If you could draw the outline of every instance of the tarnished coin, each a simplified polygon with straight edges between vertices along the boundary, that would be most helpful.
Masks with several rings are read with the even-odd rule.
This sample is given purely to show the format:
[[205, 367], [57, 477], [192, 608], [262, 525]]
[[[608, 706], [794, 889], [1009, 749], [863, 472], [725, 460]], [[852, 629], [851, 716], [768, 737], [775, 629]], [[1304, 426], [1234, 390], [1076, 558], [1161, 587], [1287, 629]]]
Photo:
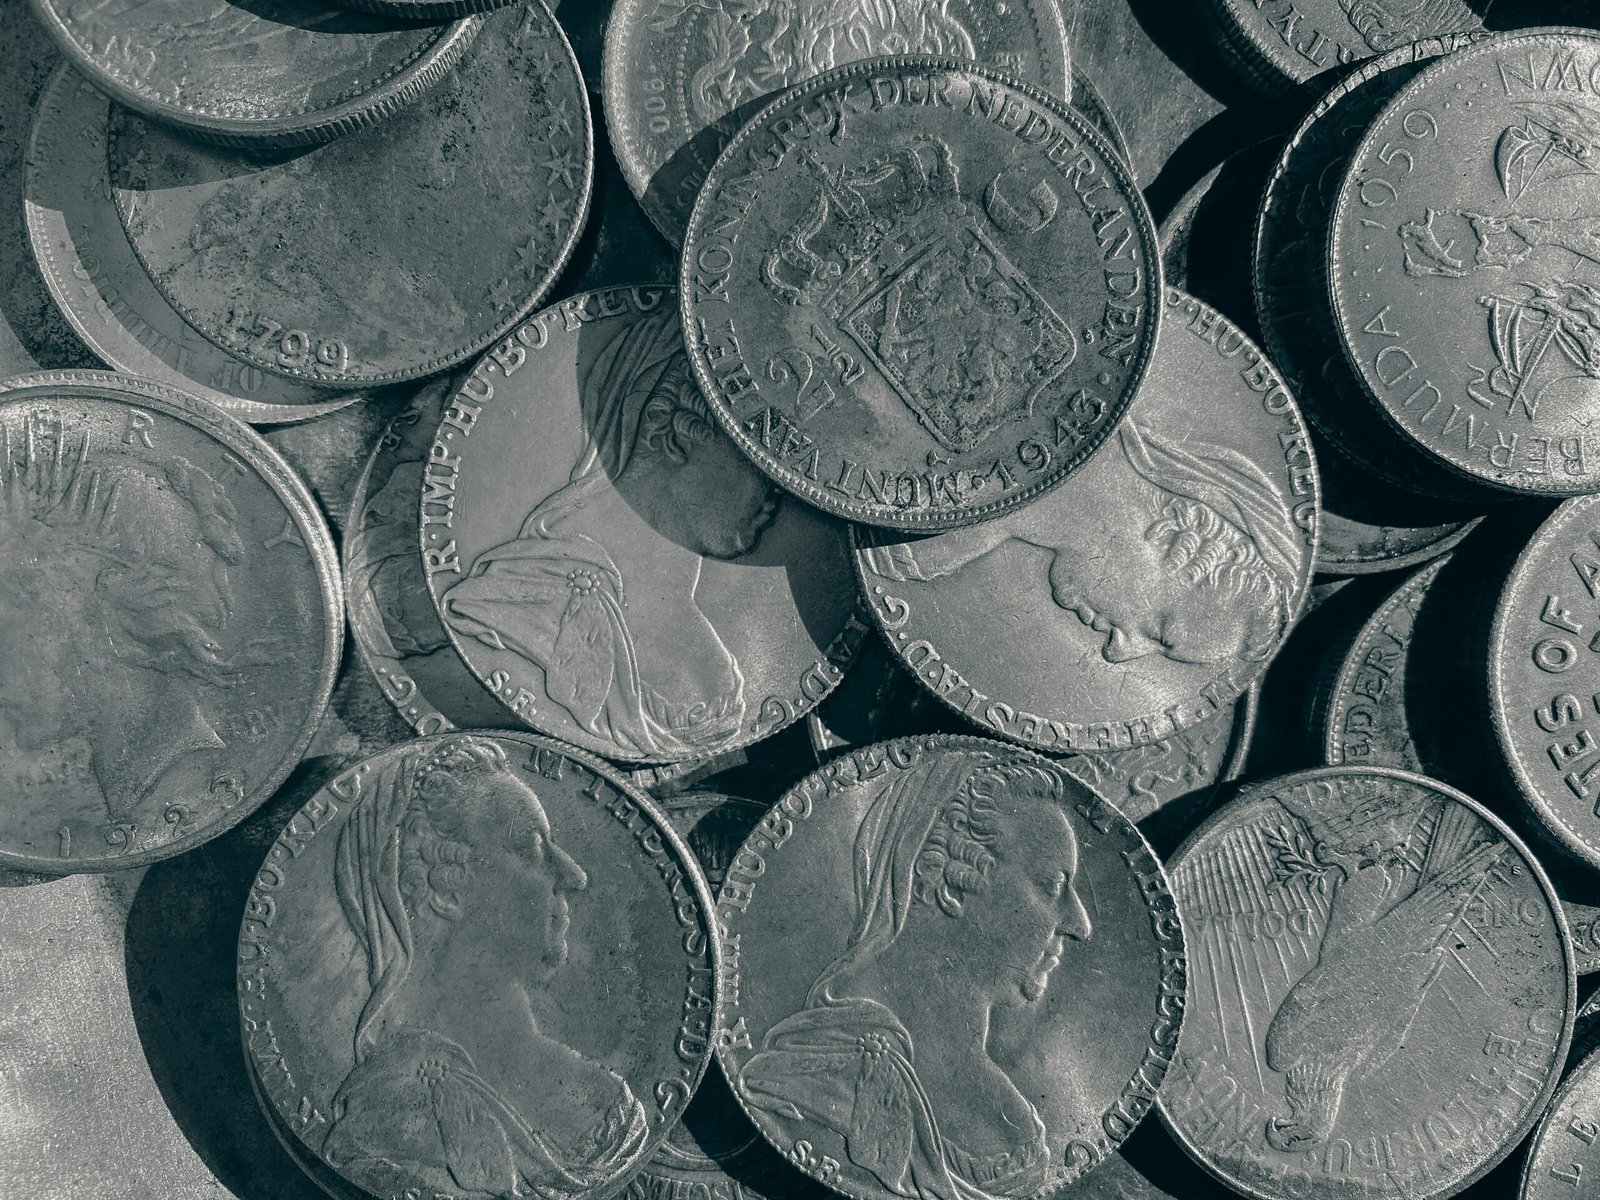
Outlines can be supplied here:
[[1426, 1200], [1453, 1195], [1509, 1154], [1536, 1120], [1556, 1085], [1570, 1038], [1576, 983], [1560, 910], [1539, 863], [1503, 824], [1463, 794], [1419, 775], [1373, 768], [1323, 768], [1256, 783], [1204, 824], [1170, 860], [1172, 881], [1192, 948], [1192, 985], [1179, 1052], [1159, 1101], [1163, 1115], [1185, 1149], [1232, 1188], [1261, 1200], [1361, 1197]]
[[1489, 700], [1500, 751], [1534, 816], [1569, 851], [1593, 867], [1600, 867], [1600, 638], [1600, 497], [1582, 497], [1564, 503], [1541, 527], [1516, 562], [1500, 596], [1489, 644]]
[[268, 1106], [299, 1148], [373, 1196], [562, 1194], [576, 1200], [612, 1194], [649, 1156], [680, 1116], [706, 1068], [716, 1008], [715, 932], [705, 880], [682, 841], [654, 806], [597, 761], [532, 734], [447, 733], [397, 745], [344, 772], [309, 800], [276, 841], [251, 886], [237, 949], [239, 1001], [249, 1062]]
[[1600, 176], [1590, 159], [1600, 104], [1569, 81], [1600, 75], [1600, 32], [1550, 30], [1494, 37], [1448, 55], [1400, 89], [1369, 129], [1340, 184], [1327, 261], [1336, 322], [1348, 358], [1388, 422], [1436, 462], [1468, 478], [1512, 492], [1567, 496], [1600, 488], [1600, 444], [1589, 427], [1600, 389], [1600, 253], [1589, 236], [1600, 205]]
[[428, 453], [451, 390], [458, 381], [448, 378], [428, 383], [387, 426], [356, 484], [343, 538], [345, 593], [350, 629], [357, 648], [388, 699], [418, 734], [429, 734], [455, 729], [492, 729], [508, 725], [509, 714], [459, 659], [430, 600], [418, 544], [418, 505]]
[[717, 428], [685, 357], [673, 287], [649, 285], [588, 292], [538, 313], [477, 364], [448, 402], [422, 471], [421, 540], [424, 570], [444, 627], [466, 664], [515, 718], [535, 729], [622, 762], [696, 759], [751, 743], [794, 721], [832, 689], [862, 636], [844, 528], [779, 494]]
[[118, 371], [167, 383], [210, 401], [239, 419], [261, 423], [298, 421], [324, 415], [361, 398], [357, 395], [312, 388], [262, 371], [228, 355], [195, 332], [155, 288], [137, 260], [119, 218], [107, 176], [106, 137], [109, 106], [101, 92], [64, 65], [57, 70], [38, 97], [27, 153], [25, 207], [30, 242], [41, 274], [57, 306], [86, 344]]
[[1312, 443], [1317, 449], [1321, 495], [1317, 573], [1338, 576], [1362, 575], [1413, 568], [1449, 552], [1476, 528], [1482, 518], [1461, 505], [1415, 495], [1376, 477], [1319, 438], [1313, 428]]
[[609, 23], [605, 55], [605, 102], [617, 156], [639, 201], [662, 233], [676, 245], [682, 242], [698, 194], [720, 153], [745, 122], [786, 89], [839, 66], [887, 55], [920, 54], [980, 62], [1062, 97], [1070, 97], [1067, 32], [1058, 0], [1025, 0], [999, 5], [975, 0], [785, 0], [617, 0]]
[[425, 93], [455, 65], [478, 31], [475, 20], [446, 25], [421, 25], [356, 14], [321, 0], [277, 0], [270, 7], [236, 0], [210, 0], [200, 9], [185, 0], [29, 0], [35, 13], [67, 60], [107, 96], [155, 119], [182, 127], [187, 134], [223, 144], [291, 147], [326, 141], [382, 120]]
[[717, 1054], [737, 1098], [767, 1138], [806, 1173], [856, 1200], [1051, 1197], [1109, 1155], [1152, 1106], [1183, 1019], [1186, 984], [1183, 932], [1161, 866], [1133, 826], [1095, 793], [1040, 756], [985, 739], [933, 735], [863, 747], [803, 780], [759, 823], [725, 874], [716, 909], [724, 937], [724, 1007]]
[[1558, 1092], [1530, 1142], [1520, 1193], [1523, 1200], [1572, 1200], [1591, 1195], [1600, 1177], [1600, 1053], [1595, 1053], [1579, 1064]]
[[1041, 92], [950, 59], [900, 58], [852, 64], [794, 88], [744, 128], [719, 159], [698, 202], [684, 248], [682, 307], [691, 360], [719, 421], [746, 453], [779, 484], [831, 514], [906, 531], [948, 528], [985, 520], [1023, 505], [1067, 479], [1112, 434], [1147, 369], [1158, 319], [1160, 271], [1152, 220], [1122, 161], [1079, 115]]
[[1281, 146], [1281, 139], [1269, 138], [1231, 154], [1192, 186], [1159, 224], [1164, 283], [1182, 289], [1231, 318], [1254, 337], [1258, 327], [1250, 283], [1248, 260], [1239, 254], [1239, 244], [1248, 238], [1248, 223]]
[[997, 521], [916, 541], [858, 529], [856, 559], [871, 612], [901, 661], [941, 699], [984, 728], [1050, 752], [1106, 752], [1162, 741], [1218, 715], [1260, 675], [1304, 605], [1316, 549], [1317, 472], [1294, 401], [1263, 354], [1227, 319], [1184, 293], [1169, 289], [1157, 357], [1138, 401], [1108, 449], [1052, 495]]
[[1284, 91], [1336, 68], [1428, 38], [1482, 27], [1482, 17], [1464, 0], [1206, 0], [1223, 48], [1251, 81], [1270, 91]]
[[197, 145], [124, 109], [112, 113], [109, 154], [113, 189], [126, 230], [140, 260], [166, 299], [200, 333], [247, 364], [309, 383], [348, 388], [420, 378], [461, 363], [503, 336], [543, 298], [572, 251], [588, 207], [593, 165], [588, 100], [567, 42], [538, 0], [490, 14], [460, 65], [420, 103], [378, 126], [308, 151], [269, 157]]
[[1439, 467], [1395, 433], [1365, 395], [1342, 350], [1329, 297], [1327, 267], [1329, 231], [1344, 174], [1365, 133], [1396, 93], [1434, 60], [1488, 36], [1481, 32], [1426, 39], [1364, 62], [1344, 76], [1311, 109], [1288, 140], [1270, 173], [1265, 192], [1253, 206], [1251, 277], [1265, 345], [1293, 389], [1308, 420], [1330, 447], [1404, 492], [1388, 488], [1373, 496], [1370, 506], [1384, 508], [1384, 526], [1413, 521], [1414, 493], [1481, 504], [1474, 486]]
[[[520, 0], [329, 0], [341, 7], [412, 21], [434, 21], [465, 17], [497, 9]], [[543, 0], [552, 11], [559, 4], [559, 0]], [[591, 0], [598, 5], [601, 0]]]
[[53, 873], [132, 867], [178, 853], [235, 825], [272, 793], [298, 762], [323, 716], [341, 654], [342, 609], [331, 539], [304, 486], [267, 444], [207, 404], [177, 392], [102, 372], [56, 372], [10, 379], [0, 400], [0, 513], [22, 569], [7, 573], [0, 701], [0, 770], [9, 800], [0, 831], [0, 866]]

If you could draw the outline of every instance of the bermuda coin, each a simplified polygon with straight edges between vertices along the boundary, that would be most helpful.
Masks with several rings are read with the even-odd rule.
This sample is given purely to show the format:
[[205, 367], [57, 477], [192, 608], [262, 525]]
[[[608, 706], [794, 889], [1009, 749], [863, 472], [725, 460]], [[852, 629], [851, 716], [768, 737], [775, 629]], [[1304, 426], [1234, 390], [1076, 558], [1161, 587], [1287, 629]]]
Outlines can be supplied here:
[[1590, 867], [1600, 867], [1600, 646], [1600, 601], [1600, 497], [1582, 497], [1563, 504], [1541, 527], [1516, 562], [1500, 596], [1489, 644], [1489, 702], [1499, 749], [1529, 808], [1545, 829]]
[[707, 1064], [716, 1008], [715, 933], [705, 881], [684, 844], [656, 808], [597, 761], [533, 735], [444, 733], [389, 748], [342, 774], [308, 801], [274, 844], [250, 889], [238, 946], [238, 990], [248, 1059], [268, 1107], [300, 1149], [372, 1195], [610, 1196], [642, 1165], [681, 1115]]
[[1512, 492], [1565, 496], [1600, 489], [1600, 442], [1588, 427], [1600, 395], [1600, 254], [1586, 234], [1600, 208], [1600, 173], [1591, 162], [1591, 130], [1600, 129], [1600, 104], [1560, 82], [1600, 72], [1600, 32], [1547, 30], [1494, 37], [1448, 55], [1401, 88], [1370, 128], [1347, 168], [1335, 207], [1328, 263], [1336, 323], [1346, 354], [1381, 413], [1414, 445], [1462, 476]]
[[700, 197], [685, 245], [682, 302], [690, 360], [720, 422], [744, 451], [780, 485], [826, 511], [856, 521], [908, 531], [969, 525], [1018, 508], [1067, 479], [1112, 435], [1147, 369], [1160, 308], [1160, 268], [1151, 218], [1122, 161], [1077, 113], [1033, 89], [950, 59], [901, 58], [855, 63], [801, 85], [762, 112], [725, 150]]
[[534, 2], [490, 14], [461, 64], [424, 101], [377, 127], [295, 155], [267, 157], [197, 145], [124, 109], [112, 113], [109, 154], [113, 192], [135, 252], [166, 299], [199, 333], [251, 366], [313, 384], [351, 388], [421, 378], [460, 364], [506, 334], [547, 292], [572, 250], [587, 211], [593, 162], [588, 103], [569, 46], [542, 4]]
[[30, 0], [35, 13], [70, 64], [108, 97], [150, 117], [181, 127], [187, 134], [227, 145], [303, 146], [329, 140], [384, 119], [425, 93], [455, 65], [479, 29], [476, 22], [424, 26], [358, 14], [315, 0], [283, 0], [267, 7], [235, 0], [210, 0], [201, 8], [181, 0]]
[[90, 349], [120, 372], [168, 383], [211, 402], [238, 419], [257, 422], [290, 422], [320, 416], [357, 401], [360, 396], [309, 387], [254, 368], [225, 353], [194, 331], [155, 288], [136, 258], [117, 213], [107, 176], [106, 139], [109, 105], [102, 94], [65, 65], [55, 72], [37, 99], [26, 164], [25, 207], [29, 238], [39, 270], [59, 309]]
[[725, 944], [723, 1021], [717, 1041], [719, 1060], [740, 1103], [775, 1147], [812, 1177], [855, 1199], [1055, 1196], [1111, 1153], [1153, 1105], [1183, 1017], [1186, 987], [1183, 932], [1160, 865], [1135, 828], [1099, 796], [1041, 756], [984, 739], [932, 735], [863, 747], [803, 780], [758, 824], [726, 873], [717, 904]]
[[589, 292], [535, 314], [474, 367], [448, 402], [422, 471], [421, 551], [429, 588], [446, 631], [469, 668], [504, 705], [507, 718], [621, 762], [682, 762], [748, 745], [797, 719], [833, 688], [863, 634], [844, 527], [779, 494], [718, 428], [688, 368], [673, 287], [651, 285]]
[[1247, 77], [1267, 91], [1285, 91], [1343, 65], [1388, 52], [1423, 39], [1482, 27], [1482, 18], [1463, 0], [1206, 0], [1224, 50]]
[[605, 62], [605, 103], [617, 156], [639, 201], [668, 241], [681, 245], [699, 191], [717, 158], [742, 125], [785, 89], [845, 64], [886, 55], [921, 54], [973, 61], [998, 69], [1064, 98], [1070, 91], [1067, 33], [1058, 0], [1020, 0], [1002, 5], [971, 0], [757, 0], [617, 0], [607, 30]]
[[1509, 830], [1467, 796], [1419, 775], [1374, 768], [1322, 768], [1254, 784], [1205, 823], [1171, 859], [1171, 878], [1193, 949], [1193, 979], [1180, 1050], [1160, 1099], [1163, 1116], [1187, 1151], [1232, 1188], [1260, 1200], [1362, 1197], [1425, 1200], [1454, 1195], [1506, 1156], [1534, 1124], [1556, 1085], [1571, 1033], [1575, 983], [1563, 918], [1540, 865]]
[[0, 397], [0, 511], [24, 569], [7, 577], [0, 710], [0, 772], [11, 798], [0, 834], [0, 866], [55, 873], [132, 867], [180, 852], [230, 828], [270, 796], [297, 763], [323, 718], [340, 658], [343, 617], [332, 541], [304, 486], [266, 443], [201, 400], [106, 372], [56, 372], [11, 379]]
[[1226, 318], [1184, 293], [1169, 288], [1160, 345], [1148, 381], [1109, 449], [1050, 496], [996, 521], [915, 541], [858, 529], [856, 558], [871, 613], [901, 661], [945, 702], [987, 730], [1053, 753], [1118, 751], [1162, 741], [1218, 715], [1260, 675], [1304, 606], [1316, 550], [1317, 470], [1294, 401], [1263, 354]]
[[1600, 1080], [1600, 1053], [1593, 1053], [1576, 1067], [1556, 1096], [1532, 1138], [1522, 1180], [1521, 1200], [1567, 1200], [1592, 1194], [1596, 1180], [1600, 1178]]
[[1329, 232], [1341, 180], [1366, 131], [1399, 89], [1433, 61], [1487, 36], [1481, 32], [1424, 40], [1359, 64], [1317, 102], [1286, 143], [1255, 209], [1251, 277], [1264, 343], [1294, 390], [1308, 420], [1324, 440], [1377, 476], [1405, 490], [1384, 492], [1399, 525], [1413, 492], [1476, 500], [1474, 487], [1430, 462], [1424, 454], [1398, 437], [1364, 394], [1342, 351], [1329, 298], [1326, 262]]

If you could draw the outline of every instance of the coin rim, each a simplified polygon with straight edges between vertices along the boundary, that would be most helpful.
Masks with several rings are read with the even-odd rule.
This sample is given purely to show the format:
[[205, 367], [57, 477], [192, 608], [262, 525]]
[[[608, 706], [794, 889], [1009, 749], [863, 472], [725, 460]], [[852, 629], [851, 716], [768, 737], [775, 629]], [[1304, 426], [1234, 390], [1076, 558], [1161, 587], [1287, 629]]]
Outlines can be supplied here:
[[[1245, 785], [1230, 801], [1200, 823], [1165, 860], [1168, 875], [1175, 874], [1202, 839], [1230, 818], [1235, 809], [1263, 795], [1267, 796], [1295, 785], [1335, 776], [1377, 776], [1427, 789], [1465, 806], [1518, 853], [1545, 897], [1556, 927], [1556, 940], [1566, 972], [1566, 1009], [1563, 1027], [1543, 1089], [1512, 1135], [1501, 1139], [1500, 1146], [1469, 1174], [1430, 1190], [1374, 1192], [1375, 1200], [1444, 1200], [1470, 1187], [1517, 1151], [1544, 1113], [1561, 1080], [1562, 1068], [1570, 1047], [1577, 1004], [1577, 972], [1572, 939], [1562, 903], [1538, 858], [1509, 826], [1483, 804], [1455, 788], [1424, 775], [1387, 767], [1320, 766], [1273, 776]], [[1220, 1182], [1251, 1200], [1292, 1200], [1290, 1191], [1272, 1192], [1250, 1186], [1211, 1161], [1169, 1113], [1164, 1087], [1154, 1104], [1162, 1124], [1187, 1155]], [[1319, 1193], [1299, 1193], [1298, 1200]]]
[[1600, 1050], [1595, 1050], [1575, 1064], [1556, 1091], [1549, 1099], [1535, 1128], [1527, 1137], [1527, 1149], [1519, 1182], [1518, 1198], [1528, 1200], [1533, 1196], [1533, 1173], [1546, 1135], [1552, 1131], [1558, 1110], [1572, 1095], [1581, 1083], [1594, 1083], [1600, 1090]]
[[[962, 60], [938, 56], [911, 55], [870, 58], [830, 70], [790, 89], [743, 127], [719, 156], [697, 198], [684, 241], [678, 289], [685, 343], [693, 373], [719, 425], [762, 473], [790, 493], [829, 514], [851, 522], [902, 532], [948, 530], [981, 523], [1023, 506], [1055, 489], [1088, 463], [1122, 423], [1149, 371], [1165, 307], [1161, 245], [1149, 207], [1127, 164], [1098, 130], [1070, 105], [1008, 75]], [[733, 415], [705, 358], [693, 287], [694, 253], [723, 176], [751, 140], [766, 130], [769, 118], [859, 77], [888, 71], [965, 74], [1012, 90], [1072, 130], [1099, 161], [1109, 182], [1116, 186], [1126, 204], [1143, 263], [1141, 299], [1146, 315], [1138, 353], [1126, 371], [1120, 393], [1107, 404], [1107, 413], [1079, 450], [1043, 477], [992, 500], [961, 506], [948, 514], [932, 511], [909, 515], [836, 500], [825, 489], [770, 458]]]

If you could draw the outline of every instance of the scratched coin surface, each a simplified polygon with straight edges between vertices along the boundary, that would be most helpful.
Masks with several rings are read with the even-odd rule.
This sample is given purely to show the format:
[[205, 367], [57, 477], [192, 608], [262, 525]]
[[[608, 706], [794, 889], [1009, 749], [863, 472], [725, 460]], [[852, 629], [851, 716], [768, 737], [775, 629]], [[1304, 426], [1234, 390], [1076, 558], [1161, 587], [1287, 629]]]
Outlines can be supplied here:
[[328, 140], [381, 120], [423, 94], [454, 66], [477, 32], [477, 23], [418, 24], [354, 13], [318, 0], [277, 0], [268, 6], [236, 0], [208, 0], [200, 7], [182, 0], [30, 0], [34, 12], [70, 64], [111, 99], [156, 119], [183, 127], [187, 134], [226, 144], [300, 146]]
[[797, 719], [834, 687], [866, 629], [859, 620], [844, 527], [778, 492], [717, 427], [685, 357], [674, 288], [649, 285], [587, 292], [536, 314], [477, 364], [448, 402], [421, 472], [421, 549], [427, 582], [444, 627], [468, 667], [505, 706], [506, 717], [617, 761], [668, 762], [699, 758], [752, 743]]
[[357, 401], [358, 395], [313, 388], [262, 371], [228, 355], [194, 331], [155, 288], [134, 255], [118, 215], [107, 175], [106, 143], [109, 103], [99, 91], [68, 67], [59, 67], [38, 97], [27, 152], [24, 194], [29, 241], [42, 277], [58, 307], [87, 346], [118, 371], [167, 383], [210, 401], [241, 420], [267, 423], [311, 419]]
[[341, 774], [309, 800], [276, 841], [249, 890], [238, 946], [238, 994], [249, 1063], [267, 1106], [300, 1149], [370, 1195], [565, 1196], [575, 1200], [612, 1194], [644, 1163], [682, 1113], [707, 1065], [716, 1008], [716, 937], [705, 880], [681, 839], [653, 805], [596, 760], [531, 734], [445, 733], [393, 746]]
[[719, 159], [699, 199], [684, 247], [682, 307], [690, 358], [719, 422], [750, 457], [780, 485], [827, 512], [860, 522], [910, 531], [970, 525], [1022, 506], [1065, 480], [1113, 434], [1149, 364], [1160, 307], [1160, 268], [1152, 220], [1122, 161], [1080, 115], [1038, 91], [952, 59], [895, 58], [851, 64], [794, 88], [743, 129]]
[[9, 800], [0, 832], [0, 866], [54, 873], [133, 867], [183, 851], [233, 826], [271, 795], [299, 760], [323, 716], [339, 661], [343, 618], [331, 538], [304, 488], [268, 444], [210, 406], [181, 393], [103, 372], [52, 372], [8, 380], [0, 400], [0, 523], [21, 567], [6, 576], [0, 696], [0, 770]]
[[1231, 1188], [1262, 1200], [1362, 1197], [1425, 1200], [1454, 1195], [1506, 1156], [1534, 1124], [1556, 1086], [1572, 1029], [1575, 979], [1560, 910], [1541, 867], [1510, 830], [1468, 797], [1424, 776], [1375, 768], [1323, 768], [1255, 783], [1200, 827], [1170, 860], [1171, 878], [1192, 948], [1192, 984], [1179, 1053], [1159, 1100], [1163, 1116], [1184, 1147]]
[[304, 152], [270, 155], [202, 146], [126, 110], [114, 110], [109, 137], [111, 179], [121, 217], [138, 258], [169, 303], [206, 338], [249, 365], [311, 384], [348, 388], [420, 378], [459, 364], [486, 348], [535, 307], [568, 259], [587, 214], [593, 163], [588, 98], [566, 39], [541, 2], [490, 13], [459, 66], [418, 103], [381, 124]]
[[1600, 109], [1587, 80], [1600, 77], [1600, 33], [1550, 30], [1493, 37], [1444, 57], [1400, 89], [1369, 129], [1340, 184], [1327, 259], [1336, 323], [1348, 358], [1387, 421], [1441, 465], [1479, 483], [1518, 493], [1569, 495], [1600, 489], [1600, 443], [1589, 426], [1600, 395], [1600, 252], [1592, 233], [1600, 208], [1600, 169], [1594, 160]]
[[665, 237], [681, 245], [698, 194], [719, 154], [747, 120], [785, 89], [847, 63], [888, 55], [923, 54], [979, 62], [1063, 97], [1070, 97], [1067, 32], [1058, 0], [1024, 0], [1000, 5], [974, 0], [739, 0], [617, 0], [607, 28], [604, 95], [614, 147], [635, 195]]
[[1600, 867], [1600, 637], [1600, 498], [1582, 497], [1564, 503], [1542, 526], [1517, 561], [1500, 595], [1489, 644], [1488, 696], [1499, 749], [1526, 802], [1543, 827], [1590, 867]]
[[1106, 450], [1051, 495], [999, 520], [915, 541], [858, 529], [856, 559], [871, 612], [900, 659], [934, 694], [985, 729], [1053, 753], [1118, 751], [1162, 741], [1216, 716], [1259, 677], [1304, 605], [1316, 553], [1317, 467], [1294, 401], [1266, 357], [1223, 316], [1184, 293], [1169, 288], [1155, 363], [1139, 399]]
[[1483, 18], [1464, 0], [1205, 0], [1223, 48], [1245, 76], [1271, 92], [1288, 90], [1326, 72], [1428, 38], [1482, 27]]
[[1153, 1105], [1183, 1019], [1186, 983], [1183, 932], [1161, 866], [1135, 828], [1103, 799], [1042, 756], [987, 739], [932, 735], [862, 747], [801, 781], [758, 824], [725, 873], [716, 909], [725, 940], [723, 1013], [716, 1051], [736, 1097], [770, 1142], [812, 1177], [857, 1200], [962, 1197], [998, 1200], [1053, 1196], [1112, 1153]]
[[1591, 1193], [1600, 1174], [1600, 1054], [1592, 1054], [1579, 1064], [1562, 1086], [1532, 1138], [1522, 1180], [1521, 1200], [1576, 1200]]

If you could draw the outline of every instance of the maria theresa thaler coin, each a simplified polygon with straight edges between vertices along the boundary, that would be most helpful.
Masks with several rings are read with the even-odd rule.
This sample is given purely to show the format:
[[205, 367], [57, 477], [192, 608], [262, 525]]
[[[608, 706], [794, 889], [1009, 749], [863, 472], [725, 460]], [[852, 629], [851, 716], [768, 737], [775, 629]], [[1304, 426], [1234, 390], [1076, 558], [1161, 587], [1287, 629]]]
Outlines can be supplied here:
[[1078, 113], [1028, 86], [955, 59], [908, 57], [852, 63], [794, 88], [745, 127], [720, 157], [699, 198], [684, 247], [681, 300], [691, 360], [719, 421], [745, 452], [781, 486], [830, 513], [866, 524], [923, 531], [972, 524], [1012, 510], [1054, 488], [1085, 463], [1116, 428], [1148, 366], [1160, 309], [1160, 259], [1150, 214], [1120, 158]]

